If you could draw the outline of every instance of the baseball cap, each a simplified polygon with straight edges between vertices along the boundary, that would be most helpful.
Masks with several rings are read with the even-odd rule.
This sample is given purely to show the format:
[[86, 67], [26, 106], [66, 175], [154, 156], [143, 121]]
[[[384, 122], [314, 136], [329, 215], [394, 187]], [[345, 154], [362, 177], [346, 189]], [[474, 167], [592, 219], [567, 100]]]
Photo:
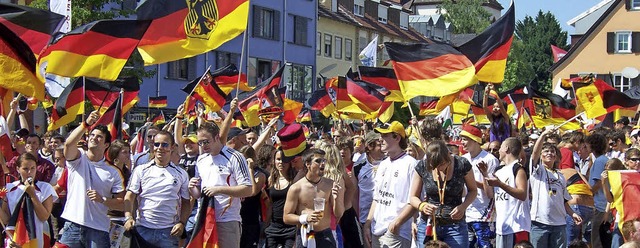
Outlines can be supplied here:
[[237, 127], [232, 127], [229, 131], [228, 135], [227, 136], [227, 140], [231, 140], [233, 138], [237, 136], [242, 135], [247, 133], [247, 131]]
[[197, 135], [193, 133], [189, 134], [188, 136], [184, 137], [183, 138], [183, 142], [190, 141], [193, 143], [198, 143]]
[[20, 138], [22, 138], [28, 136], [30, 132], [26, 128], [22, 128], [20, 129], [15, 131], [15, 135]]
[[399, 135], [403, 138], [406, 138], [406, 134], [404, 126], [399, 122], [398, 121], [394, 121], [389, 124], [390, 123], [381, 123], [375, 128], [375, 132], [383, 134], [390, 133], [395, 133]]
[[372, 131], [370, 131], [365, 135], [364, 142], [365, 142], [365, 146], [369, 145], [372, 142], [380, 139], [381, 135], [376, 132]]

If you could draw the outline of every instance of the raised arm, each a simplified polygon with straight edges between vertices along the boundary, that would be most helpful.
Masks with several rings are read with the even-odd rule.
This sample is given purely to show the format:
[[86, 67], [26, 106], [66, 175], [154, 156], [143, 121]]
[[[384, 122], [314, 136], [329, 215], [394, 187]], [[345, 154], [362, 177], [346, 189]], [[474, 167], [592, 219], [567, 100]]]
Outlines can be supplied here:
[[178, 153], [181, 154], [185, 154], [186, 152], [184, 148], [183, 133], [183, 124], [184, 126], [183, 118], [184, 120], [183, 110], [184, 106], [180, 105], [177, 110], [176, 121], [174, 127], [174, 139], [178, 147]]
[[227, 139], [228, 133], [231, 127], [231, 123], [233, 120], [233, 116], [235, 112], [237, 109], [238, 100], [239, 99], [235, 98], [231, 101], [230, 105], [230, 109], [220, 127], [220, 139], [223, 144], [227, 143]]
[[545, 130], [540, 136], [537, 140], [532, 151], [531, 157], [532, 165], [533, 166], [537, 165], [539, 159], [540, 159], [542, 147], [545, 141], [547, 135], [553, 132], [555, 132], [556, 129], [552, 127]]
[[267, 139], [270, 135], [273, 129], [272, 129], [275, 124], [279, 118], [273, 118], [262, 130], [262, 132], [256, 141], [252, 146], [252, 148], [256, 151], [258, 150]]
[[77, 143], [82, 137], [88, 127], [96, 123], [101, 116], [97, 110], [90, 113], [85, 122], [72, 131], [68, 137], [64, 145], [64, 155], [66, 160], [70, 161], [75, 160], [79, 158], [80, 153], [77, 147]]

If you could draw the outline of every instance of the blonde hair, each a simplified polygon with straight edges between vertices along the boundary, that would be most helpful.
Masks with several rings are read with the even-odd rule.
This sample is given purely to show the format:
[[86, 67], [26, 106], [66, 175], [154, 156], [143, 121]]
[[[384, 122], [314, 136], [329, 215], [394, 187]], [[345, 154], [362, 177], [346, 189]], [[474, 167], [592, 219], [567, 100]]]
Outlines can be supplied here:
[[326, 161], [323, 178], [324, 177], [331, 179], [334, 181], [338, 181], [343, 175], [346, 169], [340, 154], [340, 150], [336, 145], [326, 142], [322, 141], [316, 143], [315, 147], [325, 152], [325, 157]]

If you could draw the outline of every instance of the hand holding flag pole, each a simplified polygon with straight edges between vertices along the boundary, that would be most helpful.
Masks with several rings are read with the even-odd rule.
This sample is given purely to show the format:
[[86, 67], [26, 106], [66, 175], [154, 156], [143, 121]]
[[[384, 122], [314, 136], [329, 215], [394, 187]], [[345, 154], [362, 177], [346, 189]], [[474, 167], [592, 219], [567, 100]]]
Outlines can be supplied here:
[[554, 127], [557, 129], [558, 129], [562, 126], [574, 120], [578, 117], [582, 115], [585, 112], [583, 111], [567, 120], [557, 126]]

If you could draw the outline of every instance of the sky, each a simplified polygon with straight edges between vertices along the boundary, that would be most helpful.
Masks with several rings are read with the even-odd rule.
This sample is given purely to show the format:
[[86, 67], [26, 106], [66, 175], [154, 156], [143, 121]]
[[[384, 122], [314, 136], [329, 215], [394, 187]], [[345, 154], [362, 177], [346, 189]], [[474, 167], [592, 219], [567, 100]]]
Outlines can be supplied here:
[[[568, 36], [574, 32], [574, 28], [568, 25], [567, 22], [582, 13], [601, 2], [603, 0], [515, 0], [516, 14], [516, 20], [522, 20], [526, 16], [535, 17], [540, 9], [544, 12], [550, 11], [554, 15], [559, 22], [563, 30], [568, 32]], [[504, 7], [503, 14], [510, 5], [511, 0], [498, 0]]]

